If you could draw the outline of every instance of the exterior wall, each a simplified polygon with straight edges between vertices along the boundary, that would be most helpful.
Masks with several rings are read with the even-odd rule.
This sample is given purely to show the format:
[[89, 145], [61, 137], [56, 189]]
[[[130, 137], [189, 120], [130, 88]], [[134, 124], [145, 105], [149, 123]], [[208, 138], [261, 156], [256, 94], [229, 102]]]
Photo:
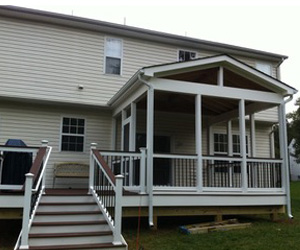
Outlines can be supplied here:
[[[98, 143], [98, 148], [103, 149], [110, 149], [111, 145], [111, 112], [104, 110], [97, 110], [52, 106], [36, 105], [21, 103], [5, 103], [1, 102], [0, 109], [0, 144], [3, 145], [9, 139], [21, 139], [29, 146], [41, 146], [40, 140], [49, 140], [49, 145], [53, 147], [46, 175], [46, 182], [47, 186], [52, 186], [53, 164], [61, 162], [80, 162], [89, 163], [89, 151], [90, 143], [94, 142]], [[60, 142], [61, 120], [64, 115], [70, 117], [76, 117], [85, 118], [85, 139], [84, 152], [60, 152]], [[82, 183], [87, 189], [87, 180], [69, 179], [65, 187], [71, 186], [75, 183]], [[62, 187], [62, 183], [66, 183], [65, 179], [58, 178], [56, 187]]]
[[[197, 52], [198, 57], [209, 56], [215, 54], [209, 51], [185, 48], [123, 37], [123, 59], [122, 76], [104, 74], [104, 41], [107, 34], [51, 25], [43, 23], [35, 23], [22, 20], [15, 20], [1, 17], [0, 24], [0, 34], [1, 38], [0, 51], [0, 71], [1, 75], [0, 82], [1, 87], [0, 96], [64, 102], [86, 104], [103, 106], [140, 67], [176, 61], [179, 49], [193, 50]], [[235, 56], [251, 66], [255, 66], [255, 59]], [[84, 90], [78, 90], [78, 85], [84, 85]]]
[[[170, 136], [171, 140], [171, 152], [179, 154], [195, 154], [195, 119], [193, 115], [161, 112], [156, 111], [155, 114], [154, 135], [159, 135]], [[273, 127], [268, 123], [256, 122], [256, 153], [257, 157], [266, 158], [270, 158], [270, 140], [269, 135]], [[139, 110], [137, 114], [137, 133], [145, 133], [146, 129], [146, 117], [144, 111]], [[207, 129], [204, 127], [202, 131], [202, 151], [204, 155], [208, 154], [208, 148]], [[227, 133], [225, 123], [221, 124], [213, 125], [213, 133]], [[246, 131], [248, 138], [248, 145], [249, 153], [251, 148], [250, 131], [250, 126], [247, 121], [246, 127]], [[239, 132], [238, 122], [234, 122], [232, 134], [238, 134]]]

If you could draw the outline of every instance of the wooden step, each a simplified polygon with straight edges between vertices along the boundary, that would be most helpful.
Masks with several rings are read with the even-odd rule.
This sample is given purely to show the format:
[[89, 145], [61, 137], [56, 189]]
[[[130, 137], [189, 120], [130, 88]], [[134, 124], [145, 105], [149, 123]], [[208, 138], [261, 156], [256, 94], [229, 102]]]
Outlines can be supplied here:
[[58, 233], [79, 232], [106, 231], [110, 231], [111, 229], [105, 220], [99, 220], [95, 221], [69, 221], [63, 222], [59, 221], [51, 222], [34, 222], [29, 232], [33, 234], [38, 233]]
[[57, 244], [58, 243], [61, 245], [65, 245], [88, 244], [112, 243], [113, 239], [113, 236], [111, 231], [98, 231], [94, 232], [83, 232], [61, 233], [43, 233], [29, 234], [29, 245], [32, 246], [52, 246]]
[[78, 237], [93, 236], [97, 236], [112, 235], [112, 232], [110, 231], [98, 231], [96, 232], [85, 232], [67, 233], [57, 233], [39, 234], [41, 233], [33, 234], [29, 233], [29, 238], [51, 238], [68, 237]]
[[108, 223], [104, 220], [100, 220], [98, 221], [74, 221], [60, 222], [62, 221], [56, 222], [34, 222], [33, 221], [32, 226], [58, 226], [75, 225], [87, 225], [100, 224], [104, 224]]
[[44, 246], [33, 246], [29, 247], [29, 250], [75, 250], [92, 249], [107, 250], [105, 249], [122, 250], [126, 250], [127, 248], [127, 246], [123, 244], [121, 245], [115, 245], [111, 243], [102, 243], [98, 244], [85, 244], [67, 245], [62, 245]]

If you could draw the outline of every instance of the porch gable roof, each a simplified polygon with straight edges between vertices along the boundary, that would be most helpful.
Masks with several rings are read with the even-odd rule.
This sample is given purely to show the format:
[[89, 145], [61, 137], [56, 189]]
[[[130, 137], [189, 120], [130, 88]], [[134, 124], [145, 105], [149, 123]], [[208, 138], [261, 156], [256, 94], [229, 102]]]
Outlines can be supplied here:
[[222, 54], [220, 55], [213, 56], [182, 62], [176, 62], [156, 65], [145, 67], [136, 72], [122, 88], [109, 100], [108, 105], [112, 105], [120, 99], [123, 99], [127, 92], [134, 89], [134, 85], [141, 83], [140, 78], [142, 75], [145, 79], [154, 78], [166, 78], [170, 76], [185, 73], [193, 72], [201, 70], [210, 69], [218, 67], [222, 67], [248, 79], [262, 86], [267, 89], [284, 97], [292, 95], [298, 92], [296, 89], [281, 81], [250, 66], [238, 60], [233, 57], [226, 54]]

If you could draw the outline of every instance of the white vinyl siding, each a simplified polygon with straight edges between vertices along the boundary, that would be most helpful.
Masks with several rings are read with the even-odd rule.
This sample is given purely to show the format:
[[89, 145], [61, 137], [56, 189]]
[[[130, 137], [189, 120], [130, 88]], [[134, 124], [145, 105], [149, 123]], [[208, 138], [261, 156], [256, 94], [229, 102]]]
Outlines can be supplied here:
[[[41, 140], [49, 140], [49, 145], [53, 147], [46, 175], [46, 186], [52, 186], [53, 166], [55, 163], [66, 162], [74, 162], [89, 163], [89, 154], [90, 144], [94, 142], [98, 143], [97, 148], [104, 149], [110, 149], [111, 145], [111, 112], [104, 110], [92, 110], [86, 109], [61, 107], [58, 109], [54, 107], [39, 105], [34, 105], [19, 103], [14, 104], [5, 102], [1, 102], [0, 109], [1, 124], [0, 125], [1, 133], [0, 144], [3, 145], [9, 139], [21, 139], [29, 146], [41, 146]], [[61, 113], [72, 115], [72, 117], [82, 116], [86, 117], [85, 137], [84, 146], [84, 152], [60, 152]], [[82, 183], [82, 188], [87, 187], [87, 180], [69, 179], [67, 183], [64, 179], [58, 178], [56, 187], [73, 187], [78, 183]]]
[[[122, 75], [118, 77], [114, 75], [104, 74], [105, 40], [106, 34], [78, 29], [18, 20], [1, 17], [0, 24], [0, 70], [1, 76], [0, 81], [1, 87], [0, 96], [69, 103], [76, 103], [100, 106], [106, 106], [107, 102], [137, 70], [143, 67], [177, 61], [178, 53], [178, 47], [171, 45], [143, 40], [121, 37], [123, 46], [122, 61]], [[203, 49], [185, 48], [195, 52], [199, 58], [217, 54]], [[238, 57], [236, 58], [254, 67], [255, 59]], [[77, 89], [79, 85], [83, 86], [82, 90]]]

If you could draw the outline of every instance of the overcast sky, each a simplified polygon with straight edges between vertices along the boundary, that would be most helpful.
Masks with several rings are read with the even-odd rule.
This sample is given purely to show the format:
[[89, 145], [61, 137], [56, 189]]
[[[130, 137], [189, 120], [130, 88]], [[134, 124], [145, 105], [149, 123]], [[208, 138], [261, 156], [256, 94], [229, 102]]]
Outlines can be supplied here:
[[[281, 66], [282, 81], [300, 90], [300, 78], [298, 77], [300, 64], [300, 0], [169, 0], [146, 0], [65, 0], [0, 0], [0, 4], [6, 4], [50, 11], [122, 24], [144, 28], [213, 41], [277, 53], [290, 56]], [[295, 109], [294, 102], [300, 96], [299, 92], [287, 107], [287, 111], [291, 111]]]

